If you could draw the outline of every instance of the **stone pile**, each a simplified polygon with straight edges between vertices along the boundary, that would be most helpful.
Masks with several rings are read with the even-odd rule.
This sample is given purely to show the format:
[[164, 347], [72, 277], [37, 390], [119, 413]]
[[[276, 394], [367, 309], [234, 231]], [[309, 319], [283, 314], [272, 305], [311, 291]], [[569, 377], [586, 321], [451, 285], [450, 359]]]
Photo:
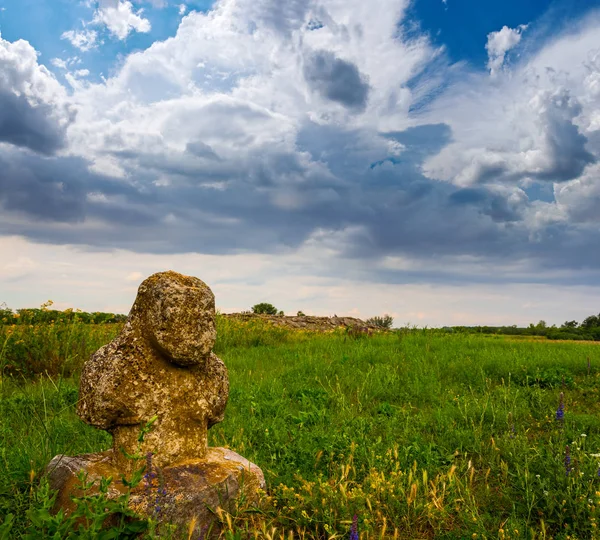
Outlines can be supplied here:
[[349, 317], [340, 317], [296, 316], [290, 316], [268, 315], [249, 313], [234, 313], [232, 314], [224, 314], [223, 317], [244, 321], [249, 321], [255, 319], [263, 320], [275, 325], [300, 330], [307, 330], [321, 332], [333, 331], [338, 328], [346, 328], [355, 332], [371, 333], [378, 328], [357, 318]]
[[[59, 491], [57, 505], [68, 511], [74, 507], [70, 497], [77, 494], [79, 471], [87, 472], [89, 481], [112, 476], [111, 496], [117, 496], [126, 489], [119, 480], [141, 465], [130, 456], [141, 456], [146, 464], [145, 479], [132, 492], [129, 505], [134, 511], [149, 517], [155, 517], [157, 496], [160, 496], [160, 520], [186, 527], [194, 521], [198, 534], [215, 520], [216, 507], [228, 508], [242, 493], [247, 500], [255, 499], [259, 488], [265, 487], [263, 473], [257, 466], [229, 449], [207, 447], [207, 432], [210, 427], [223, 420], [229, 389], [228, 373], [225, 365], [212, 351], [216, 339], [214, 295], [208, 286], [199, 279], [171, 272], [163, 272], [151, 276], [140, 285], [136, 299], [121, 334], [110, 343], [97, 351], [84, 365], [80, 385], [80, 397], [77, 412], [86, 423], [109, 432], [113, 438], [113, 448], [104, 452], [73, 457], [57, 455], [47, 467], [51, 487]], [[140, 442], [140, 431], [149, 429]]]

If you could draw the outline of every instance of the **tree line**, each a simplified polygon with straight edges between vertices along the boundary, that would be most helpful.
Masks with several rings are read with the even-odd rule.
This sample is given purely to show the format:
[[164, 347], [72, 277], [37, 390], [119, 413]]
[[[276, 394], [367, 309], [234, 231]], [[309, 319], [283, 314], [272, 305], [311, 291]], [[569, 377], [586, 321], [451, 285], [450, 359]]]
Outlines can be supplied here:
[[86, 324], [105, 324], [126, 322], [127, 315], [101, 312], [95, 312], [89, 313], [78, 310], [68, 309], [63, 311], [50, 309], [47, 308], [52, 303], [46, 303], [40, 308], [30, 308], [18, 309], [14, 311], [4, 305], [0, 305], [0, 325], [27, 325], [61, 323], [78, 322]]
[[600, 314], [586, 317], [581, 323], [574, 320], [570, 321], [566, 321], [560, 326], [553, 325], [549, 326], [544, 320], [540, 320], [537, 324], [531, 324], [527, 327], [507, 326], [496, 327], [492, 326], [452, 327], [452, 331], [459, 332], [513, 335], [521, 335], [544, 336], [548, 339], [557, 340], [577, 340], [600, 341]]
[[[553, 325], [549, 326], [543, 319], [536, 324], [531, 323], [528, 327], [508, 326], [463, 326], [443, 327], [444, 331], [460, 333], [470, 333], [543, 336], [549, 339], [587, 340], [600, 341], [600, 314], [587, 316], [581, 323], [574, 320], [565, 322], [559, 326]], [[0, 304], [0, 325], [25, 324], [44, 324], [78, 322], [86, 324], [99, 324], [122, 323], [126, 321], [128, 315], [100, 312], [84, 312], [80, 310], [68, 309], [64, 311], [49, 309], [53, 302], [48, 301], [39, 308], [29, 308], [13, 310], [9, 308], [4, 304]], [[250, 312], [274, 315], [284, 315], [271, 304], [263, 302], [252, 307]], [[369, 324], [383, 328], [391, 329], [394, 320], [389, 314], [381, 317], [374, 317], [365, 321]], [[303, 312], [298, 312], [297, 316], [303, 316]]]

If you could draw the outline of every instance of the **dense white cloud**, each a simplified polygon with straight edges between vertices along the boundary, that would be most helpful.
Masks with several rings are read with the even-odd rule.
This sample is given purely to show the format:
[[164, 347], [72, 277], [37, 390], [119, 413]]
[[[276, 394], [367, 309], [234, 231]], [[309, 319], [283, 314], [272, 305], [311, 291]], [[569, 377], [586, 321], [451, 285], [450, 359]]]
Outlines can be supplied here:
[[[429, 177], [465, 186], [499, 183], [527, 188], [536, 183], [568, 182], [581, 176], [600, 156], [600, 140], [595, 121], [600, 102], [595, 83], [599, 70], [597, 37], [600, 24], [598, 16], [593, 14], [589, 19], [570, 28], [569, 32], [557, 36], [534, 54], [515, 65], [510, 72], [500, 73], [492, 80], [481, 75], [475, 75], [458, 84], [435, 103], [424, 117], [445, 122], [452, 128], [454, 142], [426, 161], [424, 169]], [[555, 213], [550, 205], [547, 211]]]
[[46, 67], [38, 64], [36, 52], [27, 41], [20, 40], [12, 43], [0, 38], [0, 142], [27, 148], [46, 154], [53, 153], [63, 145], [66, 127], [72, 119], [65, 90]]
[[487, 36], [488, 38], [486, 45], [486, 49], [488, 53], [488, 68], [492, 76], [496, 75], [502, 68], [505, 62], [506, 54], [520, 43], [523, 31], [527, 29], [527, 25], [521, 25], [514, 29], [504, 26], [500, 31], [492, 32]]

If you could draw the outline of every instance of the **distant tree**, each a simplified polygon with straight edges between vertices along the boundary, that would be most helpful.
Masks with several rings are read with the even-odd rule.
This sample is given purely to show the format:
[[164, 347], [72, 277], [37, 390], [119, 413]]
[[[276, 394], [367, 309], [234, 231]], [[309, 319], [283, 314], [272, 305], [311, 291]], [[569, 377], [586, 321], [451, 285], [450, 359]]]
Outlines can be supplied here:
[[595, 328], [600, 326], [600, 316], [597, 316], [593, 315], [588, 317], [582, 322], [581, 327], [586, 329], [590, 329]]
[[566, 321], [561, 325], [561, 329], [574, 329], [578, 327], [578, 322], [574, 320], [572, 321]]
[[269, 303], [265, 303], [263, 302], [252, 306], [252, 312], [256, 314], [278, 315], [278, 311], [276, 307]]
[[367, 324], [375, 326], [379, 328], [386, 329], [392, 329], [393, 319], [391, 315], [386, 314], [382, 317], [376, 316], [371, 318], [366, 321]]
[[283, 316], [285, 315], [284, 312], [285, 311], [280, 310], [278, 313], [279, 316]]
[[305, 315], [302, 311], [298, 311], [297, 314], [298, 317], [304, 317]]

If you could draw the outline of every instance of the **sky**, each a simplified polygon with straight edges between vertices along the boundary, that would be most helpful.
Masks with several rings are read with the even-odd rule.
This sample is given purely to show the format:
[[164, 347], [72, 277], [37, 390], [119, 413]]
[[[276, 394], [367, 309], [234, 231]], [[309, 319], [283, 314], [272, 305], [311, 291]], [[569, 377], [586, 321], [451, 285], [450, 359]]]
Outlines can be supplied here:
[[128, 313], [140, 282], [152, 273], [169, 269], [201, 278], [213, 289], [219, 310], [233, 313], [267, 301], [289, 314], [368, 316], [392, 314], [396, 326], [503, 325], [582, 320], [600, 309], [600, 0], [373, 0], [0, 0], [0, 302], [13, 309], [38, 306], [50, 298], [56, 308]]

